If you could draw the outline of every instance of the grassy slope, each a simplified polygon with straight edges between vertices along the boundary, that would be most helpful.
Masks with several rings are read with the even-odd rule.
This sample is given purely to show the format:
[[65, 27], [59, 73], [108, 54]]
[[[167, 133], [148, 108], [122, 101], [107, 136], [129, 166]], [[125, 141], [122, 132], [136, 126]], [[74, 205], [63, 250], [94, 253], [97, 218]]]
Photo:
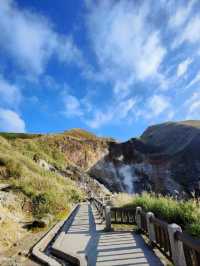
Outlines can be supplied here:
[[31, 139], [21, 139], [21, 135], [20, 138], [13, 138], [8, 140], [4, 137], [0, 137], [0, 159], [1, 171], [0, 173], [1, 181], [12, 184], [14, 188], [20, 191], [29, 198], [32, 204], [32, 212], [35, 217], [40, 218], [50, 213], [55, 216], [61, 213], [69, 210], [71, 204], [78, 201], [83, 197], [83, 193], [78, 189], [73, 181], [64, 178], [56, 174], [42, 169], [32, 160], [34, 154], [39, 154], [44, 159], [51, 163], [53, 163], [58, 167], [64, 166], [64, 157], [57, 150], [36, 142]]
[[[12, 146], [17, 150], [25, 155], [29, 158], [33, 159], [34, 155], [36, 155], [40, 158], [45, 160], [51, 164], [58, 168], [62, 168], [70, 165], [78, 163], [77, 165], [85, 169], [83, 162], [85, 158], [85, 155], [87, 155], [89, 161], [92, 160], [96, 153], [107, 146], [107, 142], [111, 140], [108, 138], [100, 138], [84, 130], [80, 129], [74, 129], [60, 134], [50, 134], [46, 135], [36, 134], [27, 134], [5, 133], [0, 133], [0, 135], [7, 139]], [[82, 161], [79, 164], [78, 161]]]
[[136, 196], [135, 197], [125, 194], [118, 194], [113, 201], [113, 204], [117, 206], [124, 206], [134, 208], [140, 206], [146, 211], [152, 211], [157, 217], [166, 221], [169, 223], [176, 223], [180, 225], [185, 230], [192, 235], [200, 237], [200, 204], [193, 200], [185, 201], [177, 201], [169, 197], [151, 195], [147, 193], [142, 194], [144, 195]]
[[40, 218], [49, 213], [53, 215], [58, 215], [70, 208], [71, 203], [78, 201], [84, 196], [82, 191], [79, 190], [74, 182], [68, 179], [66, 179], [54, 173], [44, 170], [35, 163], [33, 159], [35, 156], [46, 161], [54, 166], [58, 169], [63, 169], [67, 166], [73, 165], [75, 163], [71, 160], [71, 156], [74, 151], [91, 154], [94, 147], [102, 146], [104, 147], [109, 139], [104, 138], [100, 138], [86, 131], [79, 129], [75, 129], [59, 134], [50, 134], [46, 135], [38, 134], [14, 133], [0, 133], [0, 182], [5, 182], [11, 184], [29, 198], [32, 204], [32, 212], [34, 216]]

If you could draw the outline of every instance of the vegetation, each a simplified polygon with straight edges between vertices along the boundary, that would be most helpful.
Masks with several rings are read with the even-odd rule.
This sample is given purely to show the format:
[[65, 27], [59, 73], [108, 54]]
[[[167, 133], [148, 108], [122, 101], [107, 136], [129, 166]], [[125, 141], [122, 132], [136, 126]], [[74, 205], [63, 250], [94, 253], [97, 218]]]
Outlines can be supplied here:
[[33, 159], [34, 154], [38, 154], [44, 159], [57, 165], [62, 165], [64, 159], [63, 159], [58, 150], [51, 149], [40, 143], [36, 143], [31, 140], [26, 139], [26, 140], [17, 139], [9, 141], [2, 137], [0, 137], [0, 171], [1, 182], [5, 182], [11, 184], [14, 189], [20, 191], [31, 200], [32, 208], [32, 213], [34, 217], [41, 218], [48, 214], [55, 216], [59, 216], [61, 213], [69, 211], [71, 204], [80, 201], [84, 195], [82, 191], [77, 188], [74, 182], [55, 173], [43, 169], [34, 162]]
[[56, 147], [54, 143], [52, 145], [50, 141], [42, 138], [38, 138], [36, 139], [23, 139], [25, 140], [20, 139], [16, 139], [12, 141], [11, 140], [12, 147], [13, 147], [18, 151], [29, 158], [32, 159], [35, 157], [42, 159], [46, 161], [54, 166], [58, 168], [63, 168], [66, 164], [65, 158], [63, 153]]
[[31, 139], [41, 136], [41, 134], [34, 134], [18, 133], [14, 133], [0, 132], [0, 136], [1, 136], [9, 140], [16, 139]]
[[87, 131], [82, 129], [76, 128], [77, 129], [73, 129], [65, 132], [65, 135], [70, 136], [75, 138], [79, 138], [91, 140], [95, 140], [97, 139], [96, 135], [93, 134]]
[[175, 223], [179, 224], [182, 228], [190, 234], [194, 236], [200, 237], [200, 204], [194, 200], [182, 201], [178, 201], [170, 197], [165, 197], [160, 195], [158, 196], [154, 194], [143, 193], [142, 195], [132, 196], [128, 196], [124, 194], [117, 195], [113, 201], [113, 204], [119, 206], [124, 206], [134, 208], [141, 206], [144, 211], [151, 211], [159, 218], [164, 220], [169, 223]]

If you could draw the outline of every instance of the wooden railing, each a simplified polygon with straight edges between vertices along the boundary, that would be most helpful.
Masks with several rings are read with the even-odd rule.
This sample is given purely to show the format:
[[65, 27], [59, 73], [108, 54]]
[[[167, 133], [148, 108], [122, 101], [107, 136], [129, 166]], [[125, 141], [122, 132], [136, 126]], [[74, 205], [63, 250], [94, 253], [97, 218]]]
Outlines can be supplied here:
[[148, 230], [147, 226], [146, 213], [143, 211], [140, 212], [141, 220], [141, 228], [144, 233], [148, 235]]
[[128, 208], [120, 208], [112, 207], [111, 210], [111, 223], [114, 224], [135, 224], [135, 210]]
[[102, 219], [105, 219], [105, 207], [103, 203], [99, 200], [95, 198], [91, 198], [91, 200], [95, 206], [98, 212]]
[[[132, 225], [137, 224], [140, 230], [149, 238], [151, 243], [155, 246], [175, 265], [200, 266], [200, 240], [197, 240], [183, 232], [179, 232], [180, 227], [175, 224], [169, 224], [166, 222], [157, 218], [151, 213], [145, 213], [139, 206], [139, 211], [132, 208], [119, 208], [113, 207], [109, 208], [111, 214], [106, 213], [106, 218], [105, 215], [105, 206], [102, 202], [98, 200], [93, 198], [92, 200], [98, 211], [101, 216], [106, 219], [106, 224], [110, 223], [110, 227], [108, 224], [108, 228], [111, 228], [111, 224], [128, 224]], [[182, 259], [186, 262], [182, 265], [179, 260], [179, 256], [183, 255]], [[169, 229], [175, 225], [177, 229], [174, 231]], [[149, 219], [146, 217], [150, 214]], [[179, 245], [179, 241], [183, 244]], [[182, 246], [182, 252], [180, 251]]]
[[176, 232], [175, 234], [175, 238], [183, 243], [183, 247], [184, 251], [185, 259], [188, 266], [199, 266], [200, 264], [200, 240], [197, 240], [193, 238], [187, 234], [183, 232]]
[[168, 227], [168, 223], [165, 222], [155, 217], [150, 219], [150, 222], [153, 223], [155, 232], [155, 241], [154, 243], [161, 252], [170, 260], [172, 260], [172, 255], [170, 242], [169, 238]]

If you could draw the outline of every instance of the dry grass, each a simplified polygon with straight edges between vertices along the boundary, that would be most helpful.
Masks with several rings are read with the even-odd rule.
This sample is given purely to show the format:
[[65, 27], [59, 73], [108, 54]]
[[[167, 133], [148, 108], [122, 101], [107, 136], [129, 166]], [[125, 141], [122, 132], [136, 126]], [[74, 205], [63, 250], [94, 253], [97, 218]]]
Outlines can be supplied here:
[[6, 205], [6, 201], [5, 203], [0, 202], [0, 215], [1, 219], [0, 220], [0, 250], [2, 251], [8, 249], [14, 244], [18, 242], [24, 235], [26, 231], [22, 228], [22, 224], [20, 224], [20, 221], [24, 220], [25, 216], [21, 208], [19, 200], [18, 202], [16, 196], [15, 199], [11, 202], [10, 200]]
[[118, 193], [117, 195], [116, 193], [112, 199], [111, 204], [114, 206], [119, 207], [129, 204], [131, 204], [133, 200], [133, 196], [129, 194], [125, 193]]
[[14, 149], [14, 146], [6, 141], [0, 137], [0, 163], [6, 168], [8, 173], [8, 177], [6, 180], [2, 176], [2, 181], [9, 183], [16, 189], [20, 190], [25, 195], [31, 199], [32, 203], [32, 207], [33, 215], [38, 218], [41, 218], [47, 214], [51, 214], [57, 216], [61, 212], [65, 211], [69, 211], [72, 203], [76, 202], [81, 200], [84, 196], [81, 190], [77, 188], [74, 182], [54, 173], [44, 170], [37, 165], [27, 154], [27, 150], [22, 146], [25, 150]]
[[144, 194], [135, 196], [126, 195], [122, 194], [117, 195], [114, 202], [115, 206], [124, 206], [134, 208], [141, 206], [143, 210], [147, 212], [150, 211], [154, 213], [157, 217], [164, 220], [169, 223], [175, 223], [179, 224], [182, 228], [192, 235], [200, 237], [200, 204], [193, 200], [183, 201], [178, 201], [170, 197], [145, 193]]

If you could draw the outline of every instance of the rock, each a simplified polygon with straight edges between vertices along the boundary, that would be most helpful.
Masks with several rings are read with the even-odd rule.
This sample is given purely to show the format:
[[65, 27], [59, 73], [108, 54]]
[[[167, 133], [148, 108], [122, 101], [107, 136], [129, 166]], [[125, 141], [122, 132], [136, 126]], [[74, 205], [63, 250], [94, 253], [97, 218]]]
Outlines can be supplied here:
[[149, 127], [142, 135], [140, 139], [133, 138], [126, 142], [122, 143], [111, 142], [109, 146], [109, 152], [104, 156], [94, 165], [89, 169], [88, 173], [102, 183], [112, 191], [123, 192], [136, 193], [144, 191], [154, 191], [158, 193], [167, 194], [177, 197], [182, 197], [185, 192], [188, 196], [200, 195], [200, 159], [199, 155], [200, 145], [200, 121], [186, 121], [182, 122], [166, 123]]
[[31, 228], [43, 228], [47, 226], [47, 222], [44, 220], [37, 220], [33, 221], [33, 223], [31, 224]]
[[46, 161], [42, 159], [38, 159], [37, 164], [38, 162], [38, 165], [48, 171], [51, 171], [55, 172], [56, 171], [55, 167], [54, 167], [50, 164], [46, 162]]

